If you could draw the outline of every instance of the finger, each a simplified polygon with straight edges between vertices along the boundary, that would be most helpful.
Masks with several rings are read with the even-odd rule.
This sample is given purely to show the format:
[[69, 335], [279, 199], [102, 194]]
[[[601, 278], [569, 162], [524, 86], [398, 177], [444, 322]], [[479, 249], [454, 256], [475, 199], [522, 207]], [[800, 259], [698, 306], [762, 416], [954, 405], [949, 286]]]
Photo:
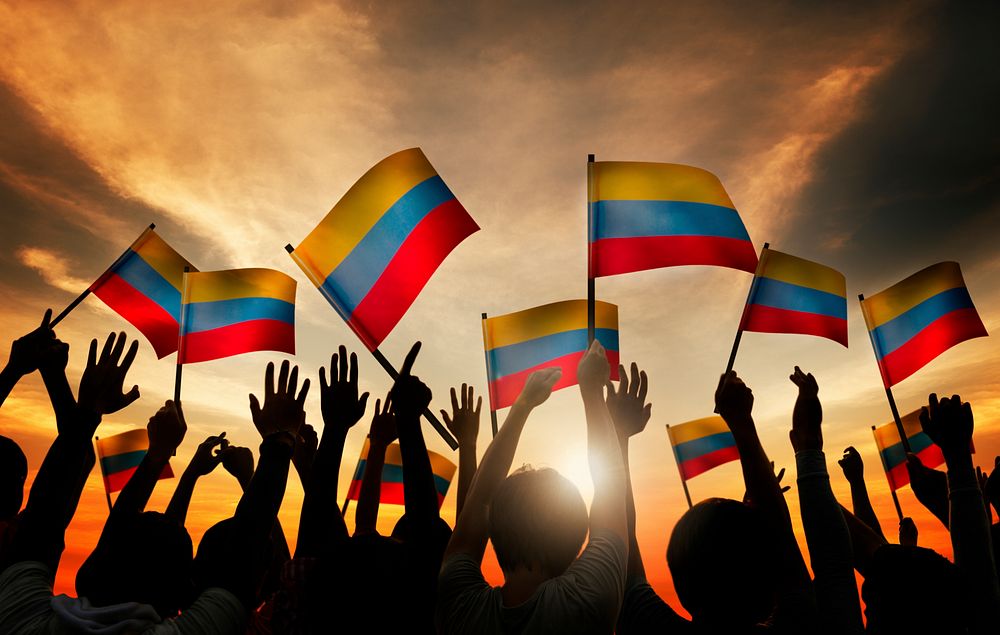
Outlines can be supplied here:
[[359, 398], [358, 403], [358, 407], [363, 416], [363, 414], [367, 407], [367, 402], [369, 398], [370, 394], [369, 392], [364, 392]]
[[261, 412], [261, 408], [258, 400], [256, 396], [251, 393], [249, 396], [250, 408], [252, 414], [252, 418], [255, 420], [260, 416]]
[[452, 427], [452, 423], [453, 423], [449, 415], [445, 410], [441, 409], [440, 411], [442, 415], [442, 417], [446, 425], [449, 429]]
[[89, 349], [87, 363], [87, 368], [96, 366], [97, 354], [97, 339], [92, 339]]
[[640, 371], [639, 376], [639, 387], [637, 397], [640, 402], [645, 402], [647, 396], [648, 390], [648, 379], [647, 375], [645, 371]]
[[300, 409], [304, 407], [304, 403], [308, 394], [309, 389], [310, 385], [310, 380], [307, 378], [303, 381], [301, 390], [296, 401]]
[[284, 360], [281, 364], [276, 389], [276, 394], [283, 395], [288, 393], [287, 386], [288, 388], [288, 379], [290, 367], [288, 360]]
[[929, 413], [930, 417], [934, 418], [936, 416], [939, 403], [936, 393], [931, 393], [928, 398], [928, 405]]
[[618, 394], [623, 395], [628, 393], [629, 385], [629, 379], [624, 365], [619, 364], [618, 370], [619, 380], [619, 385]]
[[652, 403], [645, 405], [643, 409], [643, 418], [644, 422], [648, 422], [651, 417]]
[[636, 363], [632, 362], [630, 366], [630, 384], [629, 395], [635, 398], [638, 394], [640, 380], [638, 367]]
[[138, 340], [134, 340], [125, 355], [119, 368], [123, 374], [129, 370], [136, 357], [139, 347]]
[[469, 404], [468, 400], [468, 396], [467, 394], [468, 388], [467, 384], [463, 383], [461, 387], [461, 409], [466, 410]]
[[127, 338], [124, 332], [120, 332], [117, 337], [112, 352], [110, 360], [113, 364], [117, 365], [118, 361], [121, 357], [124, 350]]
[[380, 406], [381, 408], [381, 399], [377, 399], [376, 402], [375, 406], [375, 410], [374, 414], [376, 418], [377, 417], [381, 414]]
[[266, 367], [265, 374], [265, 384], [264, 399], [266, 403], [275, 393], [274, 388], [274, 362], [269, 362]]
[[735, 371], [731, 371], [722, 374], [717, 385], [716, 394], [715, 392], [717, 398], [725, 388], [730, 378], [736, 377]]
[[124, 396], [124, 407], [129, 405], [133, 403], [140, 398], [140, 391], [138, 386], [134, 385], [130, 391]]
[[391, 392], [387, 394], [385, 401], [385, 407], [383, 411], [384, 413], [388, 413], [392, 412], [391, 397]]
[[777, 474], [775, 479], [779, 482], [781, 481], [785, 473], [785, 468], [781, 468]]
[[349, 380], [351, 384], [356, 386], [358, 383], [359, 376], [358, 359], [356, 353], [352, 352], [350, 355], [350, 359]]
[[474, 413], [477, 418], [478, 418], [480, 414], [483, 401], [482, 396], [480, 396], [477, 401], [476, 409], [475, 409]]
[[288, 382], [287, 390], [288, 394], [294, 395], [296, 391], [298, 384], [298, 373], [299, 369], [296, 364], [291, 370]]
[[115, 342], [115, 333], [110, 333], [106, 339], [99, 358], [102, 362], [107, 359], [110, 354]]
[[326, 377], [325, 367], [321, 366], [319, 370], [319, 374], [321, 389], [322, 392], [326, 392], [328, 390], [329, 386], [327, 382]]
[[44, 315], [39, 328], [44, 331], [51, 330], [50, 325], [52, 313], [52, 308], [47, 309]]
[[340, 345], [338, 348], [339, 361], [338, 374], [338, 380], [341, 382], [346, 382], [347, 380], [349, 368], [349, 358], [347, 354], [346, 346]]
[[545, 378], [545, 383], [550, 390], [562, 377], [562, 370], [559, 368], [555, 368], [546, 370], [547, 374]]
[[414, 343], [414, 344], [404, 360], [402, 367], [400, 371], [400, 376], [404, 377], [410, 375], [414, 364], [421, 347], [422, 343], [418, 341]]
[[452, 407], [452, 412], [458, 412], [459, 408], [459, 405], [457, 396], [456, 391], [453, 386], [450, 390], [450, 396]]
[[606, 401], [616, 394], [614, 386], [610, 380], [605, 382], [604, 390], [605, 394], [604, 397], [605, 401]]

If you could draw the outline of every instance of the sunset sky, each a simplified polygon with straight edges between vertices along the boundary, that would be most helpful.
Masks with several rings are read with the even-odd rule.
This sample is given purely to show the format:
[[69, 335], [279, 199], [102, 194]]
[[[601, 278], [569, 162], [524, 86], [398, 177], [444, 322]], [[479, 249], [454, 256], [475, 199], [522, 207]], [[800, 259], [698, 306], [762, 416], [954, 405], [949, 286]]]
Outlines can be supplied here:
[[[446, 407], [448, 387], [466, 382], [485, 392], [480, 312], [498, 314], [586, 295], [586, 159], [657, 161], [698, 165], [720, 176], [754, 240], [837, 268], [848, 280], [850, 348], [808, 336], [746, 334], [735, 366], [756, 394], [755, 416], [765, 448], [786, 475], [793, 518], [799, 509], [788, 432], [795, 387], [787, 380], [794, 364], [817, 375], [825, 410], [824, 437], [835, 493], [847, 504], [847, 484], [835, 461], [849, 444], [861, 450], [873, 503], [888, 534], [898, 527], [869, 427], [891, 418], [857, 301], [934, 262], [957, 259], [990, 336], [961, 344], [894, 388], [902, 413], [920, 407], [929, 392], [960, 393], [975, 406], [977, 463], [989, 467], [1000, 450], [1000, 142], [999, 5], [987, 3], [770, 3], [428, 2], [15, 2], [0, 0], [0, 300], [7, 341], [33, 329], [48, 306], [59, 311], [96, 278], [149, 223], [200, 270], [252, 267], [276, 268], [298, 279], [296, 360], [312, 378], [340, 342], [360, 352], [363, 388], [383, 397], [389, 379], [284, 252], [285, 243], [297, 244], [365, 170], [392, 152], [419, 145], [483, 230], [458, 245], [381, 348], [397, 365], [416, 338], [425, 343], [414, 370], [434, 389], [434, 409]], [[712, 394], [726, 362], [751, 275], [730, 269], [683, 266], [597, 280], [597, 297], [619, 305], [622, 357], [649, 371], [653, 419], [632, 447], [640, 546], [655, 588], [678, 609], [663, 554], [672, 526], [686, 507], [664, 426], [712, 414]], [[225, 430], [232, 442], [258, 449], [246, 394], [262, 390], [264, 364], [285, 354], [256, 353], [186, 367], [183, 400], [190, 430], [172, 465], [179, 475], [200, 440]], [[514, 464], [550, 465], [567, 474], [590, 499], [583, 409], [575, 388], [557, 393], [531, 417]], [[0, 432], [18, 440], [29, 458], [30, 482], [55, 434], [54, 418], [38, 376], [20, 383], [0, 411]], [[158, 361], [144, 338], [129, 380], [141, 387], [141, 401], [104, 421], [102, 437], [142, 425], [172, 392], [175, 356]], [[76, 569], [95, 544], [107, 513], [102, 482], [95, 468], [69, 532], [55, 591], [72, 593]], [[91, 297], [58, 326], [57, 335], [71, 344], [69, 375], [74, 386], [84, 366], [88, 340], [113, 330], [138, 331]], [[234, 511], [240, 490], [220, 468], [200, 482], [187, 520], [193, 540]], [[739, 464], [731, 463], [690, 481], [693, 498], [743, 496]], [[917, 520], [921, 543], [951, 556], [947, 533], [906, 490], [899, 494], [904, 512]], [[294, 538], [303, 491], [293, 474], [280, 515], [287, 536]], [[340, 484], [344, 493], [370, 421], [371, 410], [348, 438]], [[160, 481], [149, 508], [163, 510], [177, 480]], [[320, 428], [318, 390], [311, 391], [308, 420]], [[388, 532], [401, 510], [383, 506], [381, 527]], [[457, 459], [428, 425], [429, 447]], [[448, 494], [443, 516], [453, 523], [455, 494]], [[479, 454], [490, 440], [484, 414]]]

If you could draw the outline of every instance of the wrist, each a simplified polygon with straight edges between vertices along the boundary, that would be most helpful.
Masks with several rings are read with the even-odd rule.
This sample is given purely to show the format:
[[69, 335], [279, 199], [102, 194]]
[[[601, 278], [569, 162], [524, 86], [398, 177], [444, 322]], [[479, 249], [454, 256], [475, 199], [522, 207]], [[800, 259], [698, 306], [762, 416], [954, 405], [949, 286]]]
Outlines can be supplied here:
[[[175, 449], [155, 447], [152, 446], [148, 449], [146, 457], [151, 462], [164, 464], [169, 461], [170, 457], [174, 455]], [[188, 472], [185, 469], [185, 474]]]
[[24, 374], [11, 365], [9, 361], [0, 371], [0, 380], [12, 383], [16, 383]]

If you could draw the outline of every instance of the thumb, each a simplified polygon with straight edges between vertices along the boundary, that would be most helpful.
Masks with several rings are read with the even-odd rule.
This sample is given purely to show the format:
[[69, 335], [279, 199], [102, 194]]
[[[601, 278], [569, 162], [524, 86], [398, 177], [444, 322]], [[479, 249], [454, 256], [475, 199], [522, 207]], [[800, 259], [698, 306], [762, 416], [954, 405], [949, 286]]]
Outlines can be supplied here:
[[134, 385], [128, 393], [124, 397], [124, 405], [127, 406], [139, 399], [140, 395], [140, 391], [138, 386]]

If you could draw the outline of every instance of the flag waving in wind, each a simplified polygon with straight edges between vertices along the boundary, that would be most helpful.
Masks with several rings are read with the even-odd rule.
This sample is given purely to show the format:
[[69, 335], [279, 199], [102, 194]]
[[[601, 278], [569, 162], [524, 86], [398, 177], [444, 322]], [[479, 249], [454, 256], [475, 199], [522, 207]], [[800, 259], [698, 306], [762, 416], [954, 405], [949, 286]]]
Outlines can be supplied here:
[[[136, 429], [108, 437], [97, 439], [97, 453], [106, 490], [109, 495], [122, 489], [129, 480], [147, 453], [149, 444], [147, 429]], [[162, 479], [174, 477], [169, 462], [163, 469], [158, 478]]]
[[479, 228], [418, 147], [392, 154], [379, 162], [355, 183], [313, 231], [290, 254], [303, 271], [370, 350], [375, 350], [402, 317], [447, 255], [461, 242]]

